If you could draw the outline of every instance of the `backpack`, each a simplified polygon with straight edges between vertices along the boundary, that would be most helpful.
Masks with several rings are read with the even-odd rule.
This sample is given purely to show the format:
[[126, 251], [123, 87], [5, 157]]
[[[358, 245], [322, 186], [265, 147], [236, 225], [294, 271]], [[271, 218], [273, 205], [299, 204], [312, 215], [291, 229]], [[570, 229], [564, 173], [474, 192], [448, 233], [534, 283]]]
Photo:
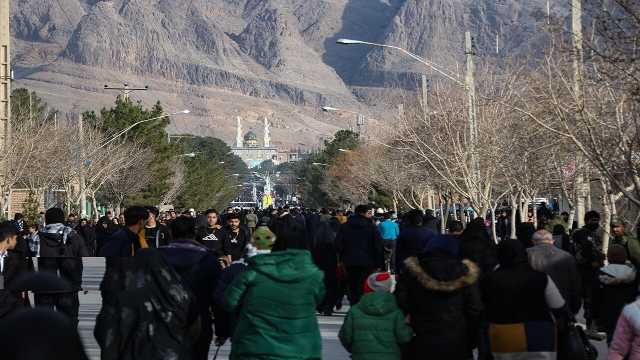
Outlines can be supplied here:
[[192, 331], [196, 309], [195, 297], [190, 290], [184, 286], [180, 276], [166, 262], [156, 249], [142, 249], [133, 257], [128, 258], [116, 257], [107, 258], [107, 268], [101, 287], [103, 306], [96, 320], [94, 335], [101, 349], [101, 359], [106, 360], [161, 359], [190, 360], [193, 336]]

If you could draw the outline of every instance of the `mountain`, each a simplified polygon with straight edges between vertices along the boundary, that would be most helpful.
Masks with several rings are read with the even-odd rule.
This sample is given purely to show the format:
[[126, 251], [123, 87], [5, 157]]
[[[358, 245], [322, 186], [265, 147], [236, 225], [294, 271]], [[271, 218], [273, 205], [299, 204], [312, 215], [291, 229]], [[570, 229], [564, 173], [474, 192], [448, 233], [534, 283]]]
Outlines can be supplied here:
[[[521, 51], [526, 44], [536, 39], [536, 29], [546, 20], [546, 0], [534, 0], [525, 3], [514, 0], [188, 0], [13, 0], [11, 9], [12, 59], [17, 80], [13, 86], [25, 86], [37, 91], [53, 106], [63, 111], [77, 111], [110, 105], [117, 93], [104, 90], [104, 84], [116, 86], [126, 82], [134, 86], [149, 85], [149, 91], [132, 93], [132, 97], [150, 105], [158, 98], [169, 111], [187, 108], [193, 112], [188, 116], [173, 119], [170, 131], [212, 135], [231, 142], [235, 137], [235, 116], [244, 118], [244, 129], [253, 128], [260, 132], [263, 117], [271, 118], [273, 143], [288, 147], [314, 147], [319, 139], [353, 123], [353, 119], [320, 112], [324, 105], [378, 114], [385, 111], [383, 106], [368, 100], [367, 94], [380, 92], [387, 87], [413, 87], [417, 73], [425, 72], [424, 68], [395, 52], [372, 47], [336, 45], [335, 40], [342, 37], [399, 45], [442, 64], [453, 73], [460, 73], [463, 66], [463, 34], [466, 29], [474, 32], [478, 56], [503, 56]], [[554, 13], [562, 14], [562, 6], [555, 5]]]

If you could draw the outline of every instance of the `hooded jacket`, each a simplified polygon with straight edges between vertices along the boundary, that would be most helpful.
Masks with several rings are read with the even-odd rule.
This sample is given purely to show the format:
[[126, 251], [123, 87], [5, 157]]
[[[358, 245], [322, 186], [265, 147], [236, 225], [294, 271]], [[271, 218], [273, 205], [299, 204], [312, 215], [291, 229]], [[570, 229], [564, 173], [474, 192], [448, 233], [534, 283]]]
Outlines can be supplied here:
[[413, 339], [411, 354], [416, 360], [428, 357], [436, 359], [449, 359], [456, 360], [469, 358], [474, 347], [482, 306], [477, 282], [479, 275], [479, 267], [469, 260], [460, 261], [452, 255], [446, 254], [439, 250], [435, 250], [418, 259], [412, 256], [405, 261], [406, 270], [400, 278], [395, 292], [400, 308], [411, 317], [411, 326], [417, 336]]
[[235, 278], [225, 292], [225, 309], [238, 313], [237, 323], [233, 335], [230, 359], [321, 359], [321, 337], [315, 313], [317, 305], [321, 302], [324, 295], [323, 274], [313, 263], [309, 252], [302, 250], [288, 250], [251, 257], [248, 261], [248, 268]]
[[359, 302], [351, 308], [340, 330], [339, 337], [342, 344], [352, 355], [352, 360], [388, 360], [401, 359], [401, 350], [399, 345], [407, 343], [411, 340], [413, 333], [412, 329], [406, 324], [404, 314], [400, 310], [393, 295], [386, 292], [373, 292], [363, 296]]
[[344, 224], [340, 228], [335, 240], [339, 258], [347, 267], [351, 267], [384, 268], [384, 250], [381, 236], [376, 226], [368, 219], [360, 215], [354, 215]]
[[593, 314], [599, 329], [606, 332], [611, 337], [617, 321], [617, 320], [625, 305], [635, 300], [637, 292], [636, 281], [636, 269], [629, 261], [625, 264], [610, 264], [601, 268], [598, 274], [598, 282], [593, 294]]
[[424, 226], [414, 226], [410, 225], [401, 227], [400, 234], [396, 241], [396, 245], [395, 252], [396, 260], [395, 264], [397, 273], [401, 273], [402, 269], [404, 269], [404, 262], [407, 258], [420, 255], [424, 253], [427, 245], [431, 239], [435, 238], [438, 234]]
[[60, 223], [46, 225], [37, 235], [39, 246], [38, 271], [49, 272], [66, 280], [72, 284], [74, 292], [81, 290], [83, 268], [82, 257], [89, 256], [83, 239], [76, 231]]

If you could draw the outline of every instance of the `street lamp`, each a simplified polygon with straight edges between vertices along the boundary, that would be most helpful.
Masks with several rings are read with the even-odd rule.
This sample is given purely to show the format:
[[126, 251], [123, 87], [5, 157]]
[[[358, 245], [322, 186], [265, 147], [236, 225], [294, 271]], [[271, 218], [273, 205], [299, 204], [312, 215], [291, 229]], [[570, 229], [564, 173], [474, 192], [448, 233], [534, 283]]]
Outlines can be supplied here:
[[467, 65], [467, 69], [464, 83], [456, 77], [441, 69], [442, 67], [429, 60], [423, 58], [398, 46], [389, 45], [363, 41], [350, 39], [338, 39], [335, 43], [343, 45], [366, 45], [393, 49], [399, 51], [430, 68], [448, 79], [461, 86], [466, 90], [468, 98], [468, 109], [470, 136], [471, 158], [473, 177], [472, 181], [478, 186], [480, 175], [478, 156], [476, 152], [476, 145], [478, 134], [476, 119], [476, 109], [475, 90], [473, 53], [471, 34], [467, 31], [465, 34], [465, 53]]
[[329, 164], [321, 163], [317, 162], [313, 162], [312, 165], [317, 166], [330, 166]]
[[241, 175], [237, 173], [233, 173], [235, 174], [226, 175], [225, 177], [238, 177]]
[[352, 152], [352, 150], [340, 148], [338, 149], [337, 150], [344, 153]]
[[195, 153], [197, 152], [190, 152], [192, 153], [187, 153], [179, 155], [177, 156], [180, 157], [184, 157], [195, 158], [199, 152]]
[[356, 111], [328, 106], [323, 106], [322, 109], [325, 112], [344, 112], [356, 115], [357, 116], [356, 120], [356, 124], [358, 131], [358, 133], [360, 133], [363, 126], [364, 126], [365, 121], [364, 115], [361, 113]]

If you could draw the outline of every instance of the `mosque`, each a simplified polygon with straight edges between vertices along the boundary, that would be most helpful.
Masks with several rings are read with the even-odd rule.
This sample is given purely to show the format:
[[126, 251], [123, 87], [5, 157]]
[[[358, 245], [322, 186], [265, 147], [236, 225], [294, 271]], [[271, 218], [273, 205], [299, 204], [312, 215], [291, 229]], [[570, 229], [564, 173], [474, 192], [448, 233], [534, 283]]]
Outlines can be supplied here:
[[237, 130], [235, 147], [231, 148], [232, 152], [243, 160], [247, 164], [248, 168], [253, 168], [258, 166], [265, 161], [270, 160], [277, 164], [279, 163], [278, 149], [271, 145], [269, 123], [265, 117], [264, 122], [264, 137], [262, 147], [259, 143], [256, 133], [252, 131], [248, 131], [246, 134], [242, 135], [242, 129], [241, 118], [237, 116]]

